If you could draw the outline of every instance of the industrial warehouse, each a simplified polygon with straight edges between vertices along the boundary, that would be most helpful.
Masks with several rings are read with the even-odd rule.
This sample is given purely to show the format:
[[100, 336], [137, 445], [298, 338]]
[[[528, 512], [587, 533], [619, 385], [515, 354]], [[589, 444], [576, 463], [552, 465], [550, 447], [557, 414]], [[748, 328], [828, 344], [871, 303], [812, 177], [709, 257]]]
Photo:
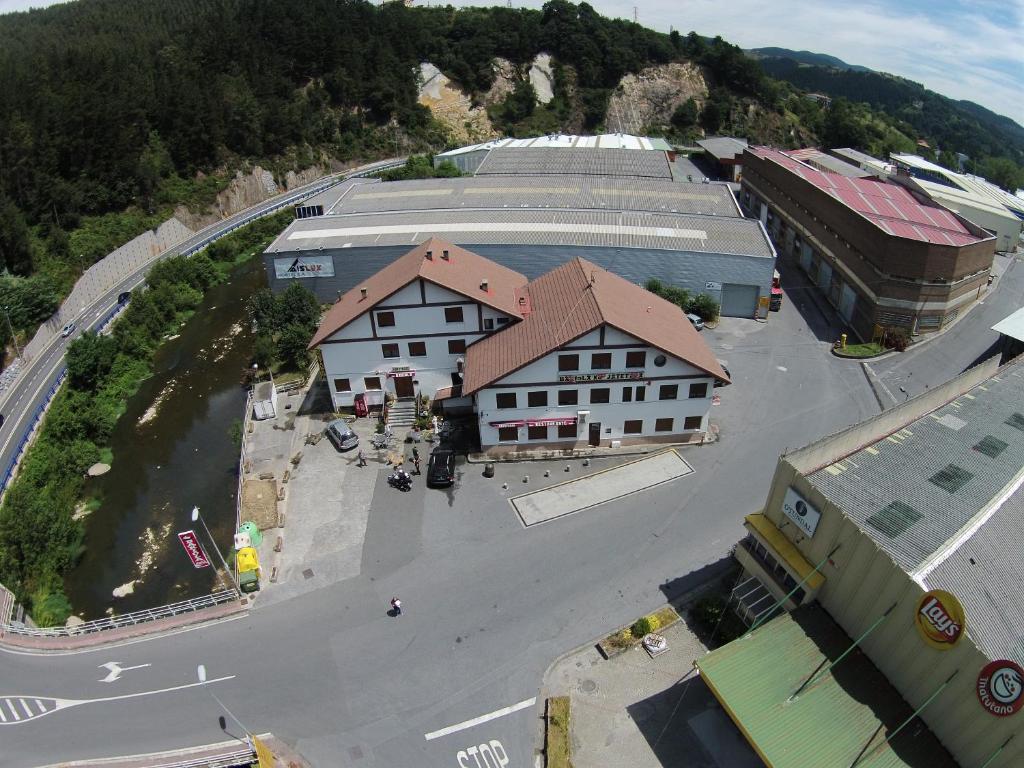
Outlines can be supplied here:
[[1024, 763], [1024, 602], [1020, 590], [1022, 571], [1018, 542], [1024, 502], [1024, 363], [1018, 360], [998, 369], [995, 358], [908, 402], [780, 458], [764, 509], [745, 518], [748, 534], [734, 552], [744, 571], [734, 591], [739, 611], [754, 631], [696, 661], [703, 679], [768, 766], [783, 767], [858, 765], [1009, 768]]
[[[501, 159], [502, 167], [539, 172], [534, 154], [546, 154], [548, 170], [567, 170], [578, 174], [476, 176], [381, 183], [370, 179], [352, 180], [336, 186], [303, 203], [294, 220], [263, 254], [271, 290], [280, 291], [293, 279], [298, 279], [324, 302], [332, 302], [425, 239], [438, 236], [533, 279], [579, 256], [636, 284], [653, 277], [696, 294], [707, 294], [720, 304], [722, 316], [766, 317], [775, 268], [775, 252], [760, 221], [744, 217], [727, 185], [673, 182], [664, 151], [558, 147], [509, 150], [513, 160]], [[653, 178], [626, 175], [642, 165], [639, 157], [649, 157], [666, 168], [667, 177]], [[632, 160], [625, 163], [618, 153], [627, 153]]]

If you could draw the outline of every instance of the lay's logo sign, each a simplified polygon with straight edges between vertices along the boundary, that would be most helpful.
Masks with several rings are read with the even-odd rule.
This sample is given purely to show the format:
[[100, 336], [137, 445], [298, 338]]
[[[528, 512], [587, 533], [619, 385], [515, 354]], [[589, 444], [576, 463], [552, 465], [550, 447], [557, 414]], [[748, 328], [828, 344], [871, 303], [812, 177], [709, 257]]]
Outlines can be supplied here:
[[933, 590], [924, 594], [918, 604], [915, 619], [915, 624], [926, 643], [935, 648], [946, 651], [956, 645], [964, 633], [965, 625], [964, 609], [953, 594], [941, 590]]

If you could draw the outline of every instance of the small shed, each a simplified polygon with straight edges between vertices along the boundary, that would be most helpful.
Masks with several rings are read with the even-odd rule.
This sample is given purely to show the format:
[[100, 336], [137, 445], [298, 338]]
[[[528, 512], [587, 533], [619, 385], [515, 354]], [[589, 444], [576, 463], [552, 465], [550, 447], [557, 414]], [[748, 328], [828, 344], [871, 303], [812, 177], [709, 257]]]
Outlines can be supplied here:
[[277, 394], [275, 386], [271, 381], [256, 383], [254, 394], [253, 417], [257, 420], [262, 420], [276, 417]]

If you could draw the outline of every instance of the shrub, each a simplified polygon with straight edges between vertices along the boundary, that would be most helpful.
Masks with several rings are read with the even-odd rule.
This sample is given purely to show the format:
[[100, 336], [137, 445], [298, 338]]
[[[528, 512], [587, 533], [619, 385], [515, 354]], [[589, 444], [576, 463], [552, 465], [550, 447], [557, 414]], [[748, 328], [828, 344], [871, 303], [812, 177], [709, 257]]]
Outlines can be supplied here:
[[886, 347], [902, 352], [909, 346], [910, 340], [910, 336], [906, 329], [897, 327], [886, 329], [883, 336], [883, 342]]
[[726, 609], [726, 601], [720, 596], [715, 595], [701, 598], [691, 610], [691, 617], [699, 630], [706, 635], [710, 634], [718, 624]]
[[702, 293], [692, 298], [686, 308], [686, 311], [698, 315], [706, 322], [713, 322], [719, 318], [720, 305], [710, 296]]
[[630, 630], [632, 635], [637, 638], [641, 638], [658, 629], [660, 625], [658, 618], [653, 616], [645, 616], [637, 620], [632, 626]]

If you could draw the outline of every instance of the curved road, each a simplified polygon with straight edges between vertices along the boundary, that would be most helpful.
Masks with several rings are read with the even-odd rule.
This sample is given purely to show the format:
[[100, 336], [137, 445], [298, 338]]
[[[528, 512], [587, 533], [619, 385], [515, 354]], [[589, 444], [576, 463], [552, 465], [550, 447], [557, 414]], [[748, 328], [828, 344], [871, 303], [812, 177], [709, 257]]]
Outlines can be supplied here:
[[[673, 483], [531, 529], [519, 526], [496, 482], [481, 479], [478, 466], [464, 466], [453, 497], [417, 486], [409, 495], [389, 491], [380, 472], [369, 519], [360, 575], [284, 603], [257, 608], [235, 620], [115, 647], [47, 657], [0, 652], [0, 693], [24, 716], [0, 723], [0, 766], [13, 768], [186, 747], [225, 740], [217, 721], [222, 712], [213, 692], [251, 732], [271, 731], [323, 768], [522, 767], [535, 765], [541, 729], [543, 671], [560, 654], [596, 638], [690, 588], [723, 560], [742, 533], [741, 517], [762, 505], [779, 453], [879, 412], [860, 365], [829, 356], [825, 322], [810, 303], [793, 294], [767, 324], [728, 320], [704, 336], [733, 372], [734, 385], [721, 391], [722, 406], [713, 414], [722, 431], [719, 443], [683, 452], [696, 472]], [[961, 342], [986, 347], [985, 313], [971, 314], [959, 324]], [[958, 372], [941, 368], [941, 340], [916, 350], [917, 360], [936, 355], [935, 383]], [[398, 619], [385, 615], [388, 599], [400, 593], [406, 612]], [[196, 685], [196, 666], [204, 663], [211, 681], [206, 689]], [[1020, 296], [1014, 275], [1006, 283], [1008, 301]], [[111, 681], [111, 662], [126, 670]], [[227, 733], [238, 736], [239, 728], [228, 718]], [[500, 464], [499, 473], [520, 471]]]

